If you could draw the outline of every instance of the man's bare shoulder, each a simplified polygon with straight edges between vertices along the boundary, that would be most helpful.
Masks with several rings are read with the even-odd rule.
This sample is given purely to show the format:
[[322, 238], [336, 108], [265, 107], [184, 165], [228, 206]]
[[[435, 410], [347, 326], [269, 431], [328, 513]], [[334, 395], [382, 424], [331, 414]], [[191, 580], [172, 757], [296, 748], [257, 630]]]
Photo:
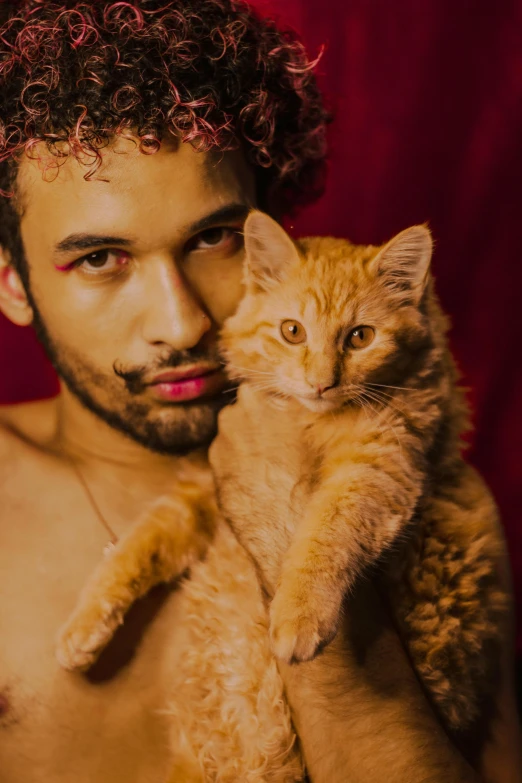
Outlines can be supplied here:
[[0, 406], [0, 460], [9, 456], [15, 443], [26, 443], [36, 447], [48, 444], [53, 438], [56, 431], [57, 419], [57, 398], [49, 399], [11, 405]]

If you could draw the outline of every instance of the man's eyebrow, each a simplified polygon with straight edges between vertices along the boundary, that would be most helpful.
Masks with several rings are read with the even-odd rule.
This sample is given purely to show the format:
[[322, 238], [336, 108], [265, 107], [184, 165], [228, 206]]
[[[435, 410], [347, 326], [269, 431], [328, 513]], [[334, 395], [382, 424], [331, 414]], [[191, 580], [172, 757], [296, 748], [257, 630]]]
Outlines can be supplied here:
[[109, 235], [101, 235], [86, 233], [75, 233], [68, 236], [57, 244], [55, 248], [56, 252], [65, 254], [74, 251], [83, 251], [92, 249], [97, 247], [110, 246], [128, 247], [133, 244], [133, 239], [125, 238]]
[[189, 234], [196, 234], [213, 227], [220, 223], [226, 223], [236, 221], [242, 221], [246, 218], [252, 207], [244, 203], [233, 203], [224, 206], [192, 224], [189, 229]]
[[[95, 248], [108, 246], [129, 247], [134, 243], [134, 239], [108, 235], [102, 235], [87, 233], [73, 233], [56, 244], [55, 251], [59, 254], [66, 254], [74, 251], [79, 252], [91, 250]], [[244, 220], [252, 207], [244, 203], [233, 203], [221, 207], [203, 218], [190, 225], [187, 233], [196, 234], [213, 227], [217, 224]]]

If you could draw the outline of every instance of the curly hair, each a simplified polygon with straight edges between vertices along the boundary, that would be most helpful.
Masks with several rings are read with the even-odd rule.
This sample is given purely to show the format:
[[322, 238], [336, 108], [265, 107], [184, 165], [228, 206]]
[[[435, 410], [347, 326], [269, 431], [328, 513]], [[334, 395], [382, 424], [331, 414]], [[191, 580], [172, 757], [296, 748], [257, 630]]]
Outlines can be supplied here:
[[101, 162], [101, 149], [117, 134], [133, 134], [145, 154], [155, 153], [167, 132], [201, 150], [232, 150], [241, 145], [256, 171], [260, 204], [275, 204], [281, 213], [315, 198], [322, 190], [325, 155], [325, 128], [330, 116], [323, 104], [313, 71], [316, 61], [310, 61], [296, 34], [257, 14], [244, 0], [132, 0], [116, 2], [105, 0], [25, 0], [0, 3], [0, 190], [0, 244], [13, 243], [13, 206], [6, 197], [13, 194], [20, 153], [35, 156], [42, 141], [53, 155], [45, 157], [57, 168], [65, 156], [74, 155], [86, 168], [86, 179], [93, 176]]

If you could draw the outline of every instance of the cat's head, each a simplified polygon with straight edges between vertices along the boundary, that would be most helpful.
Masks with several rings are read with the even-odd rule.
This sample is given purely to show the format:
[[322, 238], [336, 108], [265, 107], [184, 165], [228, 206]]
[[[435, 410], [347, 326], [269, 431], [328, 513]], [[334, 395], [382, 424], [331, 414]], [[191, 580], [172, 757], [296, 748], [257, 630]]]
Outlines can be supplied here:
[[382, 247], [353, 245], [345, 240], [329, 238], [309, 238], [295, 243], [277, 223], [265, 214], [254, 210], [248, 217], [244, 227], [245, 249], [245, 294], [236, 313], [224, 325], [221, 344], [232, 377], [248, 381], [270, 393], [294, 398], [313, 411], [327, 411], [359, 399], [364, 389], [365, 400], [386, 395], [385, 385], [400, 386], [429, 336], [426, 314], [422, 305], [428, 283], [432, 244], [430, 232], [425, 226], [415, 226], [404, 231]]

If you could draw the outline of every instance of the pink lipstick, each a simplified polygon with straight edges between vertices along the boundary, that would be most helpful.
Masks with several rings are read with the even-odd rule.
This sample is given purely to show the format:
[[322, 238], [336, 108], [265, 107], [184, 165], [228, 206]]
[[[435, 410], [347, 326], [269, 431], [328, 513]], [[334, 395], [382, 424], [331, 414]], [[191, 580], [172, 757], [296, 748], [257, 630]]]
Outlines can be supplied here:
[[174, 402], [184, 402], [215, 394], [225, 387], [226, 381], [224, 373], [216, 366], [204, 366], [200, 365], [190, 368], [163, 372], [154, 377], [148, 386], [151, 392], [157, 399]]

